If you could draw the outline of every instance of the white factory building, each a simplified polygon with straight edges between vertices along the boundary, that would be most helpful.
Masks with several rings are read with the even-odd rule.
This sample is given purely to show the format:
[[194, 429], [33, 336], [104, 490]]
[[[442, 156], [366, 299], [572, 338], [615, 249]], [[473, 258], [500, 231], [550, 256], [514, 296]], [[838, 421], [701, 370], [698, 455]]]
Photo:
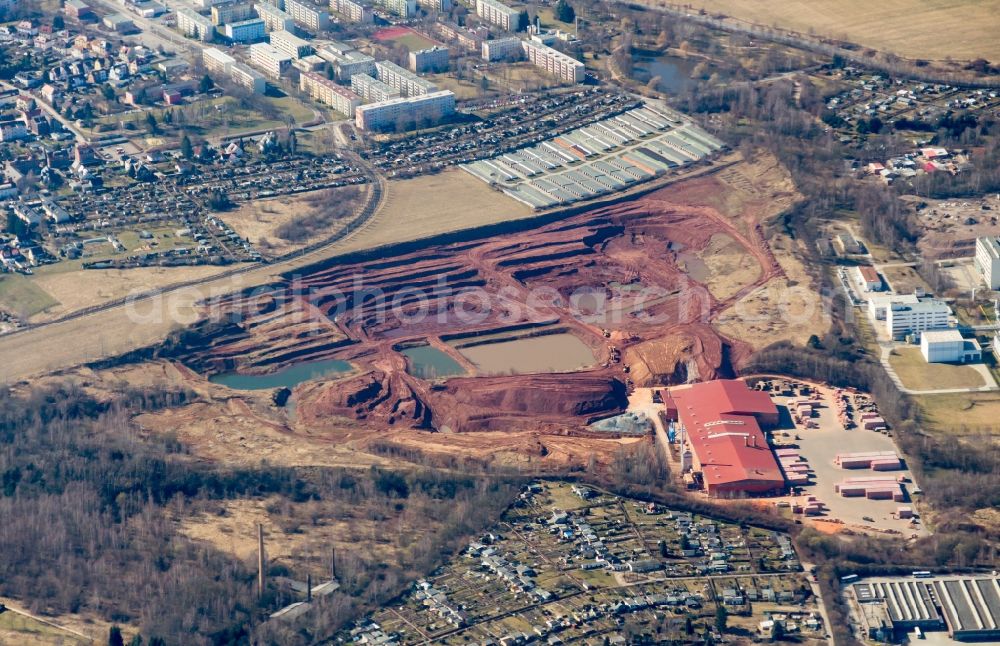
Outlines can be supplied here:
[[1000, 289], [1000, 239], [994, 236], [976, 238], [975, 266], [977, 271], [991, 290]]
[[964, 339], [958, 329], [946, 329], [944, 330], [929, 330], [922, 333], [920, 344], [921, 352], [928, 363], [976, 363], [982, 361], [982, 352], [978, 342], [974, 339]]
[[897, 339], [910, 335], [918, 335], [927, 330], [943, 329], [950, 326], [952, 315], [951, 308], [944, 302], [931, 298], [920, 298], [913, 294], [889, 294], [885, 295], [873, 294], [869, 299], [868, 305], [871, 318], [875, 321], [884, 321], [884, 331], [890, 338]]

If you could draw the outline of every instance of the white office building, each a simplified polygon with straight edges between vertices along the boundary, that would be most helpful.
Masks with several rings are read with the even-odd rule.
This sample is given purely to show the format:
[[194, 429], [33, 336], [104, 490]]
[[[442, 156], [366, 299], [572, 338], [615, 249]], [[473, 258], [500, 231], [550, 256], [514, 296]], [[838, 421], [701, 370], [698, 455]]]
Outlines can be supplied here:
[[437, 85], [389, 61], [380, 61], [375, 63], [376, 75], [379, 80], [397, 91], [404, 97], [414, 97], [433, 93], [438, 91]]
[[277, 50], [286, 54], [292, 58], [296, 59], [313, 54], [313, 49], [309, 42], [288, 31], [273, 31], [269, 36], [270, 44]]
[[269, 44], [265, 43], [258, 43], [250, 46], [250, 63], [272, 78], [277, 79], [287, 73], [291, 68], [293, 57]]
[[418, 96], [394, 99], [383, 102], [360, 106], [355, 110], [356, 125], [359, 129], [381, 131], [406, 129], [434, 124], [453, 114], [455, 110], [455, 95], [450, 91], [440, 91]]
[[313, 31], [322, 31], [329, 28], [329, 13], [301, 0], [285, 0], [285, 10], [292, 18], [297, 23]]
[[994, 236], [976, 238], [975, 266], [977, 271], [991, 290], [1000, 289], [1000, 239]]
[[975, 339], [964, 339], [958, 329], [946, 329], [944, 330], [929, 330], [922, 333], [920, 344], [922, 354], [928, 363], [975, 363], [982, 361], [982, 353], [981, 348]]
[[185, 36], [190, 38], [194, 38], [203, 42], [208, 42], [212, 40], [215, 30], [214, 26], [209, 19], [186, 7], [182, 7], [176, 11], [176, 26], [178, 31]]
[[264, 21], [258, 18], [254, 18], [224, 25], [224, 35], [230, 40], [234, 42], [245, 43], [259, 41], [264, 39], [266, 35]]
[[476, 0], [476, 14], [488, 22], [508, 31], [516, 31], [518, 26], [519, 11], [504, 4], [498, 0]]
[[258, 15], [264, 22], [266, 31], [270, 32], [281, 31], [294, 31], [294, 22], [289, 14], [271, 3], [261, 2], [254, 5]]

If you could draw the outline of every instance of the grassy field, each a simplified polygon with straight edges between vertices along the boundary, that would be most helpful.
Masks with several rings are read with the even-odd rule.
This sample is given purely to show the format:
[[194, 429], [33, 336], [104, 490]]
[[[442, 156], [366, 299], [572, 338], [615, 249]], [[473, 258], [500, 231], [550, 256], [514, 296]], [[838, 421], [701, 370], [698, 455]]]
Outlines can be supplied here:
[[0, 308], [22, 316], [28, 317], [60, 304], [53, 298], [44, 290], [35, 285], [31, 279], [19, 274], [5, 274], [0, 277]]
[[893, 351], [889, 358], [890, 363], [905, 386], [915, 390], [924, 390], [979, 387], [985, 385], [982, 376], [974, 369], [968, 366], [955, 365], [939, 363], [927, 364], [918, 348], [898, 348]]
[[89, 642], [57, 628], [12, 611], [0, 613], [0, 644], [17, 644], [22, 646], [49, 645], [75, 646], [85, 644]]
[[938, 431], [955, 434], [965, 431], [971, 433], [981, 433], [984, 429], [996, 434], [1000, 425], [1000, 393], [964, 393], [959, 394], [925, 395], [917, 400], [921, 408], [926, 426]]
[[875, 3], [864, 0], [841, 0], [835, 3], [810, 0], [690, 0], [687, 4], [697, 9], [702, 8], [754, 23], [847, 40], [914, 59], [943, 60], [947, 58], [966, 60], [982, 57], [992, 61], [1000, 60], [1000, 39], [996, 35], [1000, 20], [1000, 0], [934, 0], [923, 2], [908, 0], [887, 0]]

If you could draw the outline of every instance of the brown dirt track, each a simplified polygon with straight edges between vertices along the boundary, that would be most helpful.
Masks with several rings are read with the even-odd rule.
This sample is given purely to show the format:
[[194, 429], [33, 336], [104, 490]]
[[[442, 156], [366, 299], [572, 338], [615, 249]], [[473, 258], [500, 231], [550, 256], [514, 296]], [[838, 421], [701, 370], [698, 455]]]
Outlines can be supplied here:
[[[334, 358], [351, 361], [358, 371], [342, 378], [303, 384], [296, 389], [296, 430], [337, 435], [348, 424], [354, 437], [365, 429], [406, 444], [407, 429], [483, 434], [495, 431], [562, 433], [623, 409], [627, 382], [646, 385], [729, 375], [753, 350], [746, 340], [726, 338], [712, 324], [718, 315], [784, 273], [764, 239], [761, 224], [795, 193], [763, 194], [753, 186], [758, 171], [747, 165], [741, 175], [692, 179], [636, 199], [575, 216], [531, 230], [436, 246], [396, 256], [321, 266], [262, 295], [224, 297], [209, 304], [210, 309], [237, 322], [209, 328], [177, 357], [200, 372], [213, 372], [236, 367], [245, 372], [269, 371], [295, 362]], [[431, 383], [407, 373], [407, 359], [395, 349], [402, 343], [428, 341], [467, 368], [468, 362], [444, 341], [459, 336], [515, 329], [531, 333], [534, 326], [571, 332], [591, 347], [600, 365], [585, 371], [557, 375], [465, 376]], [[742, 251], [750, 268], [739, 283], [715, 293], [685, 273], [679, 253], [691, 257], [708, 249], [722, 237], [728, 239], [727, 254]], [[629, 373], [615, 358], [621, 352]], [[748, 183], [746, 188], [733, 188], [734, 181]]]

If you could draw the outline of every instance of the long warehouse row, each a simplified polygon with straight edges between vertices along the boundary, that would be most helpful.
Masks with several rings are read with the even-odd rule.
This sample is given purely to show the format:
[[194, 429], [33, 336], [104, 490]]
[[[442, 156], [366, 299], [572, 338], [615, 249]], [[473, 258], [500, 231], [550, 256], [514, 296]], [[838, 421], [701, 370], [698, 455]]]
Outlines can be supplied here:
[[693, 124], [670, 114], [666, 110], [646, 105], [555, 137], [534, 146], [464, 165], [465, 170], [485, 182], [498, 185], [510, 196], [537, 209], [587, 200], [620, 190], [663, 174], [669, 170], [700, 160], [723, 147], [721, 142]]

